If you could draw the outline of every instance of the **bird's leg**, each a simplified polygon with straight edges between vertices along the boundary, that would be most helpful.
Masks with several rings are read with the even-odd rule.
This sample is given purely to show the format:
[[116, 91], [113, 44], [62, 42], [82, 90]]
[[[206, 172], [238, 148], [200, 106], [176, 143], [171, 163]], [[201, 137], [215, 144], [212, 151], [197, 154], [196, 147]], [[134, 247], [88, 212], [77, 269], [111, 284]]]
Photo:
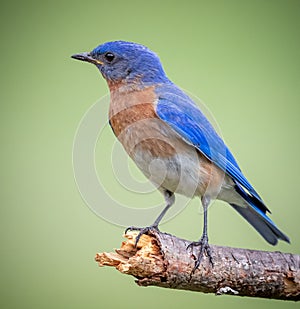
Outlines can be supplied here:
[[162, 211], [156, 219], [152, 225], [146, 227], [140, 228], [142, 227], [133, 227], [135, 226], [128, 227], [125, 231], [125, 235], [128, 231], [137, 230], [139, 231], [139, 233], [136, 238], [135, 242], [135, 246], [136, 246], [139, 240], [142, 235], [147, 233], [152, 229], [154, 229], [158, 231], [158, 226], [160, 222], [170, 207], [174, 204], [175, 200], [175, 194], [167, 190], [164, 190], [163, 192], [166, 204], [166, 205]]
[[204, 253], [207, 255], [212, 266], [213, 266], [213, 262], [210, 247], [208, 243], [207, 224], [207, 209], [210, 202], [210, 199], [204, 196], [201, 200], [204, 211], [204, 219], [203, 232], [201, 237], [199, 241], [195, 242], [191, 242], [187, 247], [187, 249], [189, 248], [193, 249], [194, 246], [200, 246], [200, 248], [198, 256], [196, 262], [195, 260], [195, 265], [192, 272], [196, 272], [194, 271], [200, 266]]

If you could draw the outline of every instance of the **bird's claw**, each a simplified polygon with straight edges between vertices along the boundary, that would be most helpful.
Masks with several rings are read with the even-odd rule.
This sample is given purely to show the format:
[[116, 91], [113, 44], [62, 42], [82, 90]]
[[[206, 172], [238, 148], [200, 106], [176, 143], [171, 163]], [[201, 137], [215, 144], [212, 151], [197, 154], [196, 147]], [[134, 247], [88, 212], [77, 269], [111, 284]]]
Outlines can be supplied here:
[[150, 225], [152, 226], [144, 227], [138, 227], [132, 226], [128, 227], [125, 231], [125, 233], [126, 235], [128, 231], [139, 231], [138, 235], [136, 236], [135, 243], [135, 247], [137, 247], [137, 245], [140, 239], [143, 234], [147, 234], [152, 230], [159, 231], [158, 226], [156, 225]]
[[193, 250], [194, 247], [199, 246], [200, 246], [200, 248], [198, 256], [195, 262], [195, 263], [194, 267], [192, 271], [193, 274], [200, 265], [204, 254], [205, 253], [209, 259], [209, 261], [213, 268], [214, 264], [213, 261], [210, 247], [208, 242], [208, 238], [207, 235], [203, 235], [200, 240], [196, 242], [192, 242], [188, 245], [186, 249], [188, 250], [189, 249]]

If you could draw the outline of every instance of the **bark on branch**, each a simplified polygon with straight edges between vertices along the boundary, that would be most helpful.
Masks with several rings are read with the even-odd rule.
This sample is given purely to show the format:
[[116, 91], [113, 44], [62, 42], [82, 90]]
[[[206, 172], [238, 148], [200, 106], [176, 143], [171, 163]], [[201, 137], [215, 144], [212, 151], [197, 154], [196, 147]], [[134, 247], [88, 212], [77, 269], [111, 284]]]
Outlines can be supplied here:
[[136, 249], [134, 245], [137, 232], [130, 232], [124, 236], [128, 239], [122, 243], [121, 248], [109, 253], [98, 253], [95, 258], [100, 266], [113, 266], [122, 273], [132, 275], [137, 278], [137, 284], [141, 286], [156, 286], [168, 288], [189, 290], [207, 293], [224, 294], [231, 294], [239, 296], [260, 297], [273, 299], [292, 300], [296, 301], [300, 300], [300, 256], [286, 253], [249, 250], [211, 245], [214, 268], [209, 263], [208, 258], [204, 257], [199, 268], [193, 274], [192, 272], [197, 254], [197, 248], [186, 250], [189, 241], [167, 234], [153, 231], [151, 234], [142, 236]]

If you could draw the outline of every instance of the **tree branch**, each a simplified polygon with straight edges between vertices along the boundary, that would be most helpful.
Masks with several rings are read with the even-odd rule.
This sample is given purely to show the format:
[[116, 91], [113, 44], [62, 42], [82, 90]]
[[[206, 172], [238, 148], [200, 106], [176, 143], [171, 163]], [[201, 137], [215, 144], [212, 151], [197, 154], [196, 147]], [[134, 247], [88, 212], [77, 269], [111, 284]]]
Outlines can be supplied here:
[[115, 253], [98, 253], [95, 258], [100, 266], [113, 266], [122, 273], [132, 275], [137, 278], [137, 284], [141, 286], [156, 286], [168, 288], [189, 290], [207, 293], [224, 294], [231, 294], [241, 296], [258, 297], [296, 301], [300, 300], [300, 256], [286, 253], [249, 250], [211, 245], [214, 267], [212, 268], [207, 257], [204, 257], [199, 268], [193, 274], [192, 272], [197, 254], [197, 248], [186, 250], [189, 241], [167, 234], [153, 231], [148, 235], [143, 235], [138, 244], [137, 248], [134, 247], [135, 239], [137, 232], [130, 232], [125, 235], [127, 239]]

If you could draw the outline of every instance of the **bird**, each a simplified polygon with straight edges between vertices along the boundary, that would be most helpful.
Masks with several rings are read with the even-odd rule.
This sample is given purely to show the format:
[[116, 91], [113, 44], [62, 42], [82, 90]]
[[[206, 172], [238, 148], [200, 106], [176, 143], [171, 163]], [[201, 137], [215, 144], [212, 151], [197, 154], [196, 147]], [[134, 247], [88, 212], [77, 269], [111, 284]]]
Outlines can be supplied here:
[[163, 195], [165, 200], [165, 207], [152, 224], [146, 227], [138, 227], [132, 226], [126, 229], [139, 231], [136, 241], [136, 245], [142, 235], [148, 233], [153, 229], [159, 231], [159, 224], [166, 213], [175, 202], [175, 194], [181, 194], [191, 198], [199, 197], [203, 208], [203, 231], [199, 240], [191, 242], [187, 248], [200, 247], [195, 263], [194, 270], [198, 268], [205, 254], [213, 266], [212, 254], [208, 239], [208, 225], [207, 220], [208, 208], [212, 201], [217, 199], [226, 202], [248, 221], [259, 234], [271, 245], [276, 245], [279, 239], [290, 243], [289, 238], [277, 227], [267, 214], [269, 210], [260, 196], [244, 175], [233, 155], [223, 140], [197, 105], [189, 96], [168, 78], [158, 55], [147, 47], [141, 44], [119, 40], [104, 43], [98, 46], [91, 51], [72, 55], [72, 58], [93, 64], [97, 67], [107, 83], [110, 93], [109, 123], [115, 135], [129, 155], [138, 167]]

